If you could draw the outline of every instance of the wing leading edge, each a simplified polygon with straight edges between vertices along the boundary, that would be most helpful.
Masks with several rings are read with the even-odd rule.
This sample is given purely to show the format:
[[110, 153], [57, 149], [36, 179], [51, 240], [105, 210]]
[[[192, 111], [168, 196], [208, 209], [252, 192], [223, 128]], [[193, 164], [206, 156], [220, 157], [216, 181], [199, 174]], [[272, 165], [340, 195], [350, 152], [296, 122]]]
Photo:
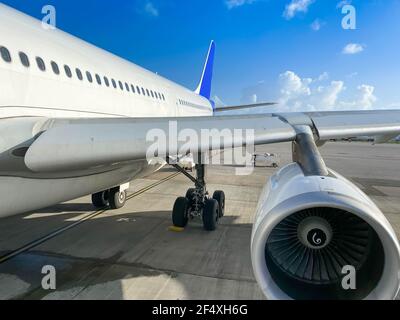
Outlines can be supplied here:
[[248, 109], [264, 107], [269, 107], [277, 105], [277, 103], [273, 102], [264, 102], [262, 103], [248, 104], [244, 105], [230, 106], [226, 106], [218, 107], [214, 109], [214, 113], [219, 113], [228, 111], [232, 111]]
[[[202, 117], [178, 118], [111, 119], [89, 119], [63, 120], [59, 119], [49, 120], [46, 125], [44, 131], [33, 143], [29, 148], [25, 156], [25, 162], [28, 168], [37, 172], [50, 172], [83, 169], [128, 161], [145, 159], [148, 151], [161, 136], [169, 143], [158, 145], [156, 152], [159, 156], [211, 150], [219, 150], [251, 144], [257, 145], [291, 141], [296, 140], [296, 126], [301, 125], [311, 126], [316, 135], [316, 139], [324, 141], [339, 138], [365, 136], [385, 137], [400, 135], [400, 110], [397, 111], [337, 112], [273, 114], [236, 116]], [[217, 138], [222, 131], [224, 137], [223, 141]], [[190, 136], [201, 137], [198, 139], [186, 139]]]

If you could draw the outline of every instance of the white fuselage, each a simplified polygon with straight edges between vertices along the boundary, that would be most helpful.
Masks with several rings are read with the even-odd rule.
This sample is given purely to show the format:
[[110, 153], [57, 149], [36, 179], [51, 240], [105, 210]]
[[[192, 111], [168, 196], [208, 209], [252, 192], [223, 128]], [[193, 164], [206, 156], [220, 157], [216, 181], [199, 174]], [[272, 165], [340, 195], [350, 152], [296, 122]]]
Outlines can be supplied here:
[[40, 208], [116, 186], [159, 169], [160, 165], [149, 165], [145, 159], [122, 165], [96, 171], [62, 172], [44, 175], [30, 171], [24, 164], [23, 158], [16, 150], [29, 145], [36, 133], [37, 125], [43, 119], [129, 117], [133, 118], [150, 117], [176, 117], [212, 115], [213, 109], [209, 100], [192, 91], [57, 29], [53, 30], [43, 27], [41, 22], [4, 5], [0, 4], [0, 131], [2, 135], [0, 139], [0, 217]]
[[[0, 118], [21, 116], [66, 117], [155, 117], [168, 116], [172, 117], [204, 115], [212, 115], [212, 106], [208, 100], [185, 88], [90, 44], [57, 29], [53, 30], [44, 28], [41, 22], [0, 4], [0, 44], [10, 52], [12, 62], [7, 62], [0, 58]], [[25, 53], [29, 60], [29, 67], [24, 66], [19, 56], [20, 52]], [[38, 66], [37, 57], [42, 59], [46, 68], [43, 72]], [[57, 63], [59, 75], [53, 71], [52, 62]], [[65, 65], [71, 70], [72, 77], [67, 74]], [[83, 80], [79, 79], [76, 68], [80, 70]], [[88, 81], [87, 72], [91, 74], [92, 82]], [[101, 84], [97, 82], [96, 75], [99, 76]], [[116, 88], [112, 84], [115, 80]]]

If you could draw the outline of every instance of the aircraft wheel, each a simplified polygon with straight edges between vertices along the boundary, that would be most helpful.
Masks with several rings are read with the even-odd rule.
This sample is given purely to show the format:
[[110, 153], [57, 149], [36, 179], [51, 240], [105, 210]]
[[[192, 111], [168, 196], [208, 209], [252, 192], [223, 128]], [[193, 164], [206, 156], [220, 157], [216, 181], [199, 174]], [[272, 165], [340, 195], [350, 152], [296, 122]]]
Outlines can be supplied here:
[[195, 188], [191, 188], [187, 190], [185, 198], [186, 197], [189, 201], [188, 207], [192, 207], [194, 203], [194, 194], [196, 189]]
[[185, 197], [180, 197], [176, 199], [173, 209], [172, 213], [172, 217], [173, 225], [176, 227], [183, 228], [187, 226], [188, 222], [188, 218], [189, 200]]
[[108, 190], [93, 194], [92, 195], [92, 204], [97, 208], [102, 208], [107, 206], [108, 204], [108, 200], [109, 194], [108, 196], [109, 191]]
[[219, 219], [219, 205], [217, 200], [213, 199], [210, 199], [206, 200], [205, 205], [203, 211], [203, 225], [204, 229], [208, 231], [212, 231], [216, 230], [218, 221]]
[[113, 209], [117, 209], [122, 208], [125, 204], [127, 199], [127, 195], [126, 191], [119, 192], [119, 188], [114, 188], [110, 190], [109, 199], [110, 208]]
[[219, 218], [221, 218], [224, 216], [225, 208], [225, 195], [223, 191], [215, 191], [213, 195], [213, 199], [217, 200], [217, 201], [219, 205]]

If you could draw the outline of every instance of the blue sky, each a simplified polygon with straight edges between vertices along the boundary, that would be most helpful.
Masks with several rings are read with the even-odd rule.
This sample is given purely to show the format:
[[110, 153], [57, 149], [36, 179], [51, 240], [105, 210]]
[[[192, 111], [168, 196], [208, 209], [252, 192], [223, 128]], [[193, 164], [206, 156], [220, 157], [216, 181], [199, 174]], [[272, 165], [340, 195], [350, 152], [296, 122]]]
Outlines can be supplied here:
[[398, 61], [400, 50], [400, 0], [347, 0], [355, 7], [357, 16], [357, 30], [343, 30], [341, 23], [344, 16], [341, 12], [339, 0], [133, 0], [99, 1], [95, 0], [2, 0], [6, 4], [41, 19], [41, 7], [49, 3], [57, 8], [57, 27], [190, 88], [196, 88], [209, 43], [213, 39], [217, 44], [213, 94], [227, 104], [261, 101], [278, 101], [283, 109], [294, 110], [362, 109], [400, 107], [400, 67]]

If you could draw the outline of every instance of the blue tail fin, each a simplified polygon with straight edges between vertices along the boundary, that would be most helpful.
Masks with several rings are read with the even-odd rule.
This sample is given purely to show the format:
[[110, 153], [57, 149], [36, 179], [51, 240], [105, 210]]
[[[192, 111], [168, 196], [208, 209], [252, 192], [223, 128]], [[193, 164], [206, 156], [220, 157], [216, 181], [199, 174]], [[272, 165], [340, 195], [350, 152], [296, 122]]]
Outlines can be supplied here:
[[208, 99], [210, 99], [211, 93], [211, 88], [213, 73], [214, 60], [215, 52], [215, 43], [213, 40], [210, 45], [206, 62], [204, 66], [203, 73], [198, 88], [196, 89], [196, 93]]

